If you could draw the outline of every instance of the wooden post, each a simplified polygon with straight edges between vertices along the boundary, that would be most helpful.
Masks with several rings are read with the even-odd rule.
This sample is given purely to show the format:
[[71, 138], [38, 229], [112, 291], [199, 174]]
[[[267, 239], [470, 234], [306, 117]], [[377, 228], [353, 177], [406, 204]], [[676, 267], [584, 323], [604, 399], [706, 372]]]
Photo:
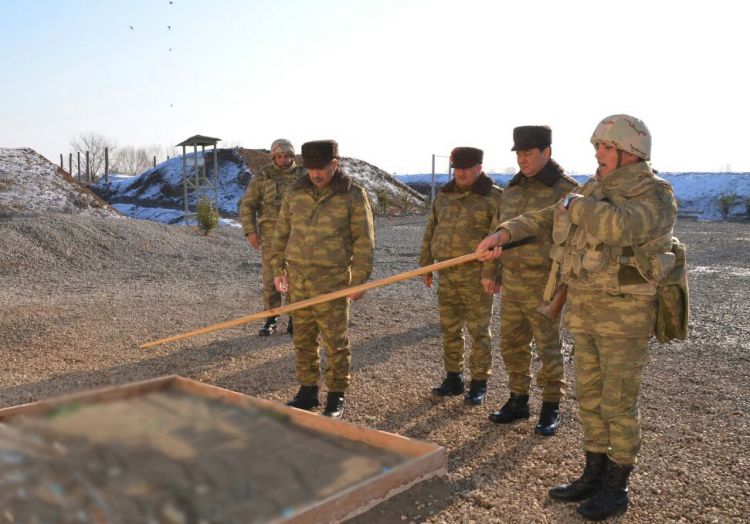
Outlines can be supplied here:
[[72, 153], [69, 153], [69, 164], [68, 162], [69, 169], [68, 171], [71, 176], [72, 176]]
[[156, 157], [154, 154], [153, 159], [153, 167], [156, 167]]
[[108, 176], [109, 164], [108, 151], [108, 147], [105, 147], [105, 168], [104, 173], [105, 183], [108, 183]]
[[89, 151], [86, 151], [85, 156], [85, 160], [86, 180], [87, 182], [91, 182], [90, 160], [90, 158]]
[[81, 158], [80, 151], [78, 151], [77, 154], [77, 177], [79, 182], [81, 182]]
[[64, 154], [60, 153], [60, 167], [64, 172], [64, 164], [63, 155]]

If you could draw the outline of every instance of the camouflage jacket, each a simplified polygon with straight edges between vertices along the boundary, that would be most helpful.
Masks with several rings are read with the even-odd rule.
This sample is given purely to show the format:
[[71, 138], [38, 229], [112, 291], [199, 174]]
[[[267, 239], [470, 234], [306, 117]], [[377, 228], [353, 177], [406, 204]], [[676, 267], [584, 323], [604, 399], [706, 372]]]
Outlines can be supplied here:
[[[545, 208], [557, 202], [567, 194], [575, 190], [579, 185], [575, 180], [565, 174], [563, 168], [551, 159], [539, 173], [532, 177], [528, 177], [519, 172], [509, 183], [503, 194], [503, 203], [497, 223], [502, 223], [525, 213]], [[537, 288], [544, 287], [551, 267], [550, 248], [552, 244], [551, 229], [540, 232], [533, 243], [521, 246], [502, 255], [504, 295], [527, 292], [530, 287]]]
[[553, 230], [552, 257], [559, 266], [562, 278], [570, 286], [565, 314], [565, 324], [571, 331], [618, 337], [646, 337], [653, 334], [656, 316], [656, 291], [658, 284], [675, 264], [674, 255], [670, 253], [673, 228], [676, 216], [676, 202], [670, 184], [654, 175], [647, 162], [637, 162], [620, 168], [603, 177], [593, 176], [580, 191], [585, 197], [573, 202], [568, 211], [562, 211], [557, 204], [503, 223], [498, 227], [508, 231], [513, 239]]
[[295, 184], [304, 173], [304, 169], [294, 163], [287, 169], [279, 169], [275, 164], [271, 163], [262, 167], [257, 175], [252, 178], [248, 186], [240, 206], [240, 220], [246, 236], [258, 231], [258, 226], [266, 222], [273, 222], [277, 220], [283, 199], [289, 188]]
[[[418, 263], [423, 267], [433, 263], [468, 254], [474, 251], [477, 244], [495, 229], [498, 214], [503, 201], [503, 190], [494, 184], [490, 178], [482, 172], [470, 189], [463, 190], [457, 187], [454, 179], [446, 184], [439, 192], [432, 207], [421, 246]], [[498, 259], [482, 263], [482, 277], [500, 281], [500, 263]], [[469, 264], [480, 264], [478, 261]]]
[[321, 269], [351, 270], [351, 285], [358, 285], [366, 282], [372, 272], [374, 245], [374, 228], [371, 208], [368, 196], [362, 188], [354, 184], [348, 176], [338, 169], [329, 185], [318, 194], [308, 175], [300, 178], [283, 201], [276, 227], [271, 253], [274, 276], [283, 275], [287, 264], [299, 265], [312, 272]]

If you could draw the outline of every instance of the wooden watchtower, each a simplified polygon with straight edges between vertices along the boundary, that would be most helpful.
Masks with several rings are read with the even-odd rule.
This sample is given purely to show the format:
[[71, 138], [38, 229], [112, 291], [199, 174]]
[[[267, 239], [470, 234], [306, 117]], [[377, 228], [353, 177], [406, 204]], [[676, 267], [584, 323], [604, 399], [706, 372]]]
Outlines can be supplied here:
[[[200, 135], [195, 135], [176, 145], [176, 147], [182, 147], [183, 167], [184, 213], [185, 224], [189, 223], [190, 219], [196, 216], [196, 211], [190, 211], [190, 193], [193, 192], [193, 199], [194, 209], [197, 209], [197, 203], [203, 198], [209, 198], [209, 194], [213, 193], [214, 208], [218, 211], [219, 207], [218, 173], [217, 144], [221, 139]], [[213, 147], [213, 164], [212, 177], [208, 177], [205, 152], [206, 146]], [[193, 153], [189, 162], [187, 148], [193, 146]], [[198, 155], [199, 145], [202, 153]]]

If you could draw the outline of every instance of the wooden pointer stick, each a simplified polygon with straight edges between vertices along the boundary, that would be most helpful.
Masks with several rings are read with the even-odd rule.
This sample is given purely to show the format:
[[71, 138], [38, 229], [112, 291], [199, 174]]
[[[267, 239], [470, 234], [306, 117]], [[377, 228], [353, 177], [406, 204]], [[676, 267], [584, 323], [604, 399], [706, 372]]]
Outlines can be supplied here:
[[[192, 331], [142, 344], [139, 348], [143, 349], [199, 335], [230, 328], [256, 320], [275, 316], [348, 296], [353, 294], [388, 285], [475, 260], [487, 252], [481, 253], [472, 253], [440, 262], [417, 269], [359, 285], [324, 294], [308, 299], [223, 322]], [[502, 246], [503, 250], [508, 250], [534, 241], [536, 237], [528, 237], [517, 241], [507, 243]]]

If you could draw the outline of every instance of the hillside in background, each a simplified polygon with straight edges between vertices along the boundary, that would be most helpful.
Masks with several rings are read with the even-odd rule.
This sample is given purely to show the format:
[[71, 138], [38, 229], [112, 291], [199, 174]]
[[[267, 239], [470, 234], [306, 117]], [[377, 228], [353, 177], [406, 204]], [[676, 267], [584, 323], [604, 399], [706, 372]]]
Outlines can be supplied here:
[[[168, 160], [135, 177], [111, 177], [108, 183], [101, 178], [92, 189], [121, 213], [135, 218], [154, 220], [167, 223], [182, 223], [184, 213], [183, 158], [179, 156]], [[254, 174], [271, 161], [267, 150], [237, 149], [217, 149], [217, 164], [219, 195], [218, 202], [220, 215], [225, 218], [233, 219], [239, 216], [239, 205], [249, 182]], [[422, 207], [425, 199], [422, 195], [386, 172], [362, 160], [343, 157], [341, 161], [342, 169], [367, 191], [374, 205], [378, 200], [378, 193], [387, 195], [390, 204], [389, 209], [402, 209], [405, 205], [412, 209]], [[199, 152], [196, 159], [199, 167], [205, 162], [209, 179], [213, 178], [214, 166], [213, 153], [207, 152], [205, 160]], [[194, 169], [195, 154], [190, 152], [186, 157], [189, 172]], [[188, 198], [190, 208], [195, 209], [196, 193], [190, 192]]]
[[[744, 218], [749, 216], [750, 196], [750, 173], [659, 173], [659, 176], [667, 180], [672, 186], [678, 202], [678, 211], [680, 216], [702, 220], [718, 220], [722, 218], [720, 199], [727, 198], [728, 218]], [[417, 174], [415, 175], [398, 175], [398, 179], [425, 195], [430, 195], [432, 174]], [[498, 184], [505, 187], [514, 175], [506, 174], [488, 174]], [[436, 185], [441, 186], [449, 180], [448, 174], [436, 174]], [[573, 178], [584, 184], [590, 175], [574, 175]]]
[[0, 214], [22, 214], [30, 212], [57, 212], [101, 216], [119, 216], [118, 212], [60, 168], [30, 148], [0, 148]]

